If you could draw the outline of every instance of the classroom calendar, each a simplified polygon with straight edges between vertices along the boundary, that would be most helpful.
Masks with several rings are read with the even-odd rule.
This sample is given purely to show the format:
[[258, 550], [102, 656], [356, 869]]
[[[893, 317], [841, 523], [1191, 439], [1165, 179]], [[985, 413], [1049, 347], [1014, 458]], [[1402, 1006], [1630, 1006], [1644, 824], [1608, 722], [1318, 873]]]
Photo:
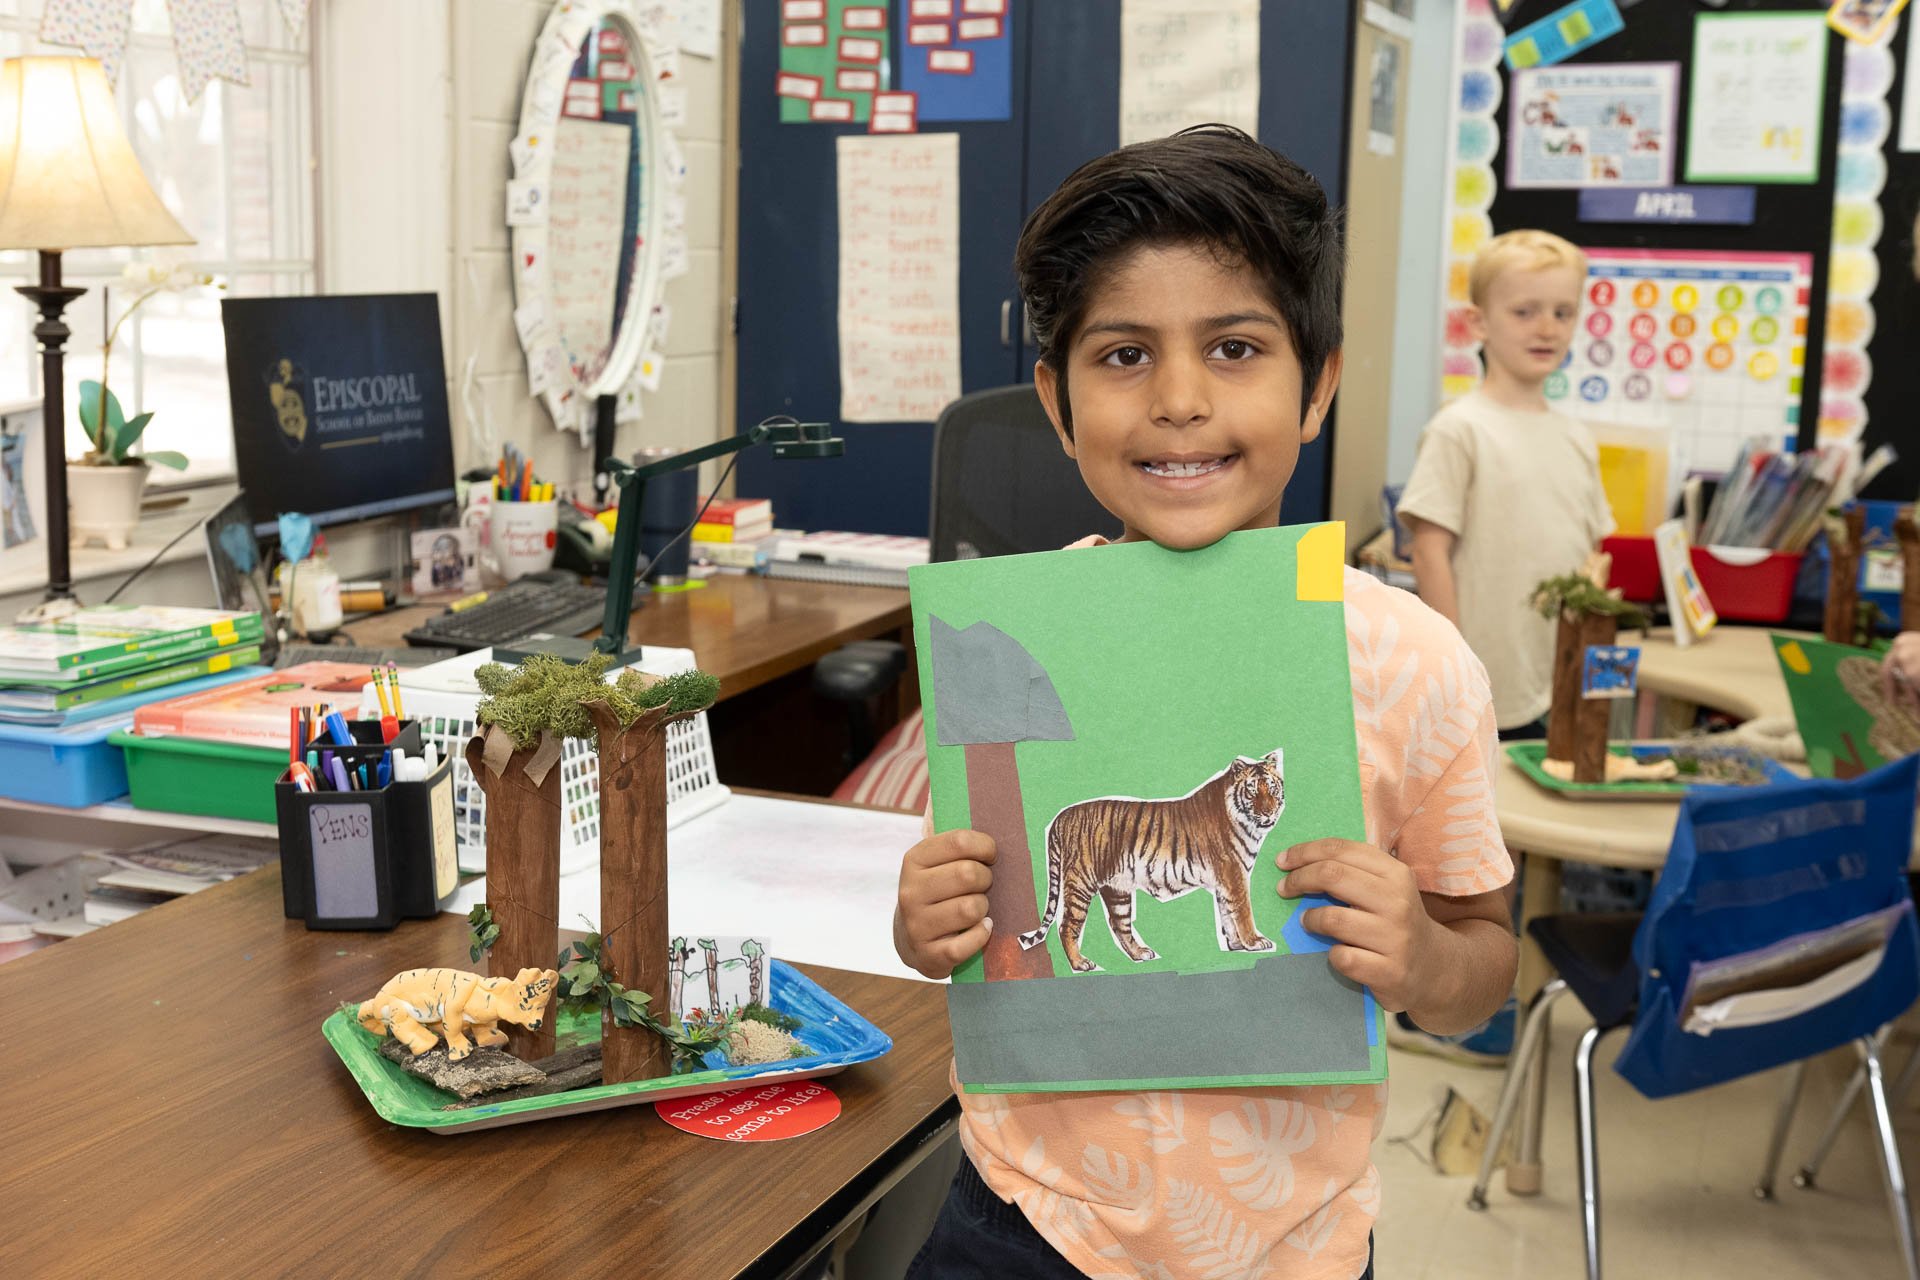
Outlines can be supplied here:
[[1560, 410], [1585, 420], [1671, 427], [1674, 463], [1682, 470], [1723, 470], [1732, 464], [1742, 442], [1757, 433], [1792, 442], [1798, 434], [1812, 261], [1810, 254], [1588, 248], [1589, 270], [1576, 336], [1562, 369], [1550, 376], [1544, 391]]

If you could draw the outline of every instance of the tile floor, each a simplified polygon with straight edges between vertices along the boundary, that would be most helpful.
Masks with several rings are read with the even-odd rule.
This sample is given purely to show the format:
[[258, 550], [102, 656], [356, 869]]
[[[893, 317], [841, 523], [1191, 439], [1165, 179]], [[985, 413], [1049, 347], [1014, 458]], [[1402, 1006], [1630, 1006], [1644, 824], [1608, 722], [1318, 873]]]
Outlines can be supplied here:
[[[1609, 1280], [1865, 1280], [1902, 1275], [1865, 1104], [1857, 1104], [1813, 1191], [1792, 1187], [1791, 1174], [1809, 1153], [1856, 1058], [1849, 1050], [1829, 1055], [1811, 1068], [1784, 1156], [1775, 1202], [1761, 1203], [1751, 1193], [1785, 1077], [1779, 1070], [1690, 1095], [1653, 1102], [1639, 1095], [1610, 1068], [1624, 1031], [1601, 1043], [1597, 1103], [1603, 1258]], [[1386, 1190], [1375, 1241], [1379, 1280], [1580, 1280], [1583, 1274], [1572, 1119], [1572, 1049], [1584, 1023], [1578, 1004], [1568, 998], [1556, 1009], [1544, 1131], [1542, 1195], [1523, 1200], [1510, 1194], [1496, 1173], [1485, 1214], [1465, 1207], [1472, 1176], [1440, 1177], [1405, 1145], [1388, 1141], [1414, 1129], [1448, 1083], [1491, 1117], [1502, 1073], [1394, 1051], [1387, 1122], [1374, 1151]], [[1910, 1184], [1920, 1172], [1920, 1087], [1894, 1115]], [[1893, 1073], [1905, 1065], [1915, 1039], [1902, 1034], [1890, 1052]]]

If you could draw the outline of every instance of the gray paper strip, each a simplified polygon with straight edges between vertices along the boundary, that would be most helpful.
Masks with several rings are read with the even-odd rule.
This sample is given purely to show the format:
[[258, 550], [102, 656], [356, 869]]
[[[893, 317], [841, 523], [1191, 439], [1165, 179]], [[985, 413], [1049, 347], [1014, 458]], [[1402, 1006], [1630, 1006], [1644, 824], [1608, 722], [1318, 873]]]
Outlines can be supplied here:
[[[950, 985], [949, 1006], [959, 1080], [974, 1084], [1059, 1084], [1122, 1079], [1155, 1080], [1367, 1071], [1370, 1060], [1360, 987], [1330, 972], [1324, 952], [1261, 958], [1251, 969], [1189, 974], [1161, 973], [1099, 978], [1060, 978]], [[1145, 1035], [1142, 1028], [1158, 1025], [1178, 1032]]]

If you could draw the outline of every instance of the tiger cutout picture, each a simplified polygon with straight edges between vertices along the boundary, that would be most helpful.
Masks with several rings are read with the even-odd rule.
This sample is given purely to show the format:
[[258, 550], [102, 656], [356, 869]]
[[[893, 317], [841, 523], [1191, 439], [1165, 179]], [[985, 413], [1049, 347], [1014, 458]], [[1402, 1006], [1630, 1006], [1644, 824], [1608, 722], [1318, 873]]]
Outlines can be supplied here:
[[1045, 843], [1048, 876], [1046, 904], [1039, 929], [1019, 935], [1023, 950], [1041, 946], [1057, 920], [1063, 950], [1074, 971], [1089, 972], [1098, 969], [1079, 949], [1090, 903], [1099, 894], [1115, 942], [1135, 964], [1159, 958], [1134, 930], [1134, 894], [1141, 890], [1164, 902], [1197, 890], [1213, 893], [1219, 946], [1226, 951], [1274, 951], [1276, 943], [1258, 933], [1248, 880], [1263, 843], [1286, 807], [1281, 749], [1259, 758], [1238, 757], [1186, 796], [1170, 799], [1107, 797], [1077, 802], [1061, 810], [1048, 825]]

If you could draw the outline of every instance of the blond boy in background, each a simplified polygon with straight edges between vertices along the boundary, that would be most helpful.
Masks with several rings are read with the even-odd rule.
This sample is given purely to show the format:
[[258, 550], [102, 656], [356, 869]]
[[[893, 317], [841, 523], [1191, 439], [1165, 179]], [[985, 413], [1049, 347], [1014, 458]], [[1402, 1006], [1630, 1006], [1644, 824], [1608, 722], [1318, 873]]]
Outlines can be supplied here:
[[1583, 424], [1551, 409], [1543, 387], [1561, 365], [1575, 332], [1587, 267], [1585, 253], [1558, 235], [1521, 229], [1496, 237], [1475, 257], [1470, 274], [1473, 331], [1482, 346], [1486, 374], [1480, 387], [1443, 408], [1424, 429], [1414, 467], [1397, 508], [1413, 534], [1413, 564], [1419, 596], [1456, 625], [1490, 673], [1500, 737], [1542, 737], [1551, 691], [1553, 624], [1530, 608], [1531, 589], [1542, 579], [1577, 571], [1614, 524], [1600, 481], [1595, 443]]
[[[1426, 427], [1397, 511], [1412, 533], [1415, 578], [1420, 598], [1455, 624], [1488, 671], [1500, 739], [1542, 738], [1551, 695], [1554, 624], [1531, 609], [1530, 594], [1540, 580], [1576, 571], [1615, 524], [1600, 481], [1596, 444], [1583, 424], [1549, 407], [1545, 381], [1561, 367], [1575, 333], [1587, 268], [1586, 254], [1562, 237], [1535, 230], [1517, 230], [1494, 238], [1473, 260], [1469, 281], [1473, 334], [1481, 342], [1486, 374], [1480, 387], [1443, 408]], [[1497, 1066], [1510, 1053], [1517, 1011], [1511, 999], [1488, 1023], [1459, 1035], [1433, 1036], [1400, 1014], [1390, 1024], [1390, 1043], [1465, 1062]]]

